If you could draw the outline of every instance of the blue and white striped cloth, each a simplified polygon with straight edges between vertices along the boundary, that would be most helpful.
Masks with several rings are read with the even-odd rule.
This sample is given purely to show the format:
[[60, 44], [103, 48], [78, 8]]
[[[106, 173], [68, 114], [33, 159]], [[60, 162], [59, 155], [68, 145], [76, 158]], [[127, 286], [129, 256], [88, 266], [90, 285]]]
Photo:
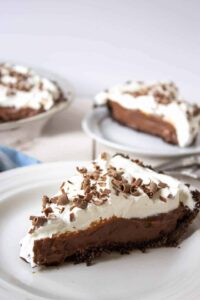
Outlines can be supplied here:
[[24, 154], [23, 153], [11, 148], [5, 147], [7, 146], [0, 145], [0, 172], [1, 172], [15, 168], [31, 165], [37, 164], [41, 162], [40, 161]]

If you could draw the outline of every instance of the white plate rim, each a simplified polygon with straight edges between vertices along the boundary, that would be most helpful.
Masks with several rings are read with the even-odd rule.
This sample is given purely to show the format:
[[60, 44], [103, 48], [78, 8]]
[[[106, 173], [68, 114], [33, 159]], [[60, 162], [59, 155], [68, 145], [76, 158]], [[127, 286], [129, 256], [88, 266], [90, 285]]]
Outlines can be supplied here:
[[[196, 155], [200, 154], [200, 147], [199, 147], [195, 149], [187, 150], [187, 148], [182, 149], [182, 152], [178, 152], [164, 153], [148, 151], [148, 149], [142, 150], [142, 148], [134, 148], [124, 145], [113, 142], [95, 133], [94, 129], [93, 131], [94, 126], [90, 126], [90, 122], [91, 124], [94, 120], [96, 121], [95, 125], [97, 125], [99, 120], [95, 119], [95, 117], [98, 113], [98, 109], [99, 110], [105, 109], [105, 107], [97, 107], [90, 111], [85, 117], [82, 121], [82, 127], [84, 131], [89, 137], [106, 146], [116, 150], [123, 151], [135, 154], [144, 157], [160, 158], [175, 157], [185, 157], [191, 155]], [[105, 110], [105, 117], [108, 112], [109, 111]]]
[[[44, 180], [57, 176], [57, 173], [49, 174], [52, 172], [46, 172], [51, 169], [55, 171], [58, 170], [58, 174], [61, 176], [64, 176], [60, 174], [65, 170], [68, 165], [71, 169], [78, 165], [87, 163], [87, 161], [62, 161], [58, 162], [47, 163], [38, 165], [24, 167], [7, 171], [0, 174], [0, 183], [9, 183], [11, 187], [15, 187], [15, 183], [10, 179], [16, 179], [18, 188], [20, 182], [24, 182], [26, 180], [32, 183], [32, 178], [30, 175], [30, 178], [26, 175], [31, 172], [35, 172], [43, 169], [45, 171], [45, 176]], [[9, 283], [5, 278], [0, 278], [0, 299], [1, 297], [1, 291], [8, 293], [5, 295], [11, 297], [8, 299], [23, 300], [27, 299], [34, 300], [44, 300], [48, 299], [44, 296], [32, 294], [31, 290], [25, 290], [21, 287], [17, 285], [13, 285], [10, 281]], [[5, 192], [10, 189], [10, 187], [2, 184], [0, 184], [0, 193]], [[37, 178], [34, 178], [35, 182], [38, 182], [44, 175], [39, 172]], [[1, 199], [0, 197], [0, 204], [6, 200], [6, 196]], [[64, 165], [62, 172], [58, 169]], [[70, 299], [70, 295], [66, 295], [67, 299]], [[25, 177], [19, 176], [23, 174]], [[199, 293], [199, 289], [195, 292]], [[61, 178], [56, 178], [59, 180]], [[14, 298], [12, 297], [14, 293]], [[18, 191], [18, 189], [15, 190]]]

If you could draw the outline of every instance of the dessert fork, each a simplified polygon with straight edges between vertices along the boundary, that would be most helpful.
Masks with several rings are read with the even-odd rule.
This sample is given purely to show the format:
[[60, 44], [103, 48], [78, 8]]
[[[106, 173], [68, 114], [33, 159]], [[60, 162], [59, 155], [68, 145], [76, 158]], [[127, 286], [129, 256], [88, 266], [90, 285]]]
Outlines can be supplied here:
[[180, 158], [175, 160], [175, 159], [169, 161], [156, 166], [155, 169], [158, 171], [162, 171], [169, 174], [179, 178], [181, 177], [185, 179], [186, 180], [190, 180], [192, 179], [197, 181], [198, 185], [200, 184], [200, 174], [200, 156], [191, 156], [193, 157]]

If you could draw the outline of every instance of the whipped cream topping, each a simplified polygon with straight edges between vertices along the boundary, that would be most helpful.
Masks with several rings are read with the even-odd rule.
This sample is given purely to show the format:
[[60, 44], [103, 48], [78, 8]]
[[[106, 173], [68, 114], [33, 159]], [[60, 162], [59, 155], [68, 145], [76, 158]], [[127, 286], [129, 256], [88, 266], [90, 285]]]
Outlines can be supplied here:
[[[114, 216], [127, 219], [134, 218], [144, 218], [157, 215], [171, 211], [179, 207], [180, 203], [192, 210], [194, 209], [195, 203], [188, 187], [176, 179], [166, 175], [157, 173], [149, 168], [145, 167], [137, 161], [133, 161], [128, 158], [118, 155], [111, 157], [107, 154], [101, 157], [94, 163], [90, 163], [85, 166], [87, 173], [79, 172], [64, 183], [62, 185], [59, 192], [45, 204], [45, 208], [42, 213], [42, 218], [47, 220], [39, 226], [32, 226], [29, 232], [21, 241], [20, 257], [24, 258], [34, 266], [34, 256], [33, 251], [34, 241], [40, 239], [67, 232], [72, 232], [87, 229], [93, 222], [97, 222], [103, 219], [108, 219]], [[90, 198], [86, 206], [84, 200], [88, 194], [88, 186], [84, 189], [83, 184], [86, 174], [92, 174], [89, 185], [91, 190], [95, 186], [95, 190]], [[61, 201], [63, 195], [67, 195], [66, 202]], [[80, 202], [76, 201], [78, 195]], [[58, 199], [57, 204], [54, 199]], [[98, 172], [98, 176], [94, 175]], [[48, 212], [48, 216], [44, 211]]]
[[171, 82], [162, 82], [156, 83], [135, 81], [131, 81], [124, 84], [118, 85], [96, 95], [95, 100], [95, 105], [105, 105], [109, 99], [119, 104], [126, 109], [135, 110], [139, 110], [144, 113], [156, 115], [160, 117], [164, 120], [172, 124], [175, 129], [179, 146], [184, 147], [191, 144], [198, 133], [200, 126], [200, 108], [196, 105], [188, 103], [180, 99], [178, 88]]
[[52, 108], [56, 102], [63, 99], [63, 96], [61, 91], [57, 84], [46, 78], [40, 76], [32, 70], [23, 66], [6, 64], [0, 64], [0, 107], [12, 107], [18, 109], [25, 108], [29, 108], [33, 109], [38, 110], [42, 108], [46, 111]]

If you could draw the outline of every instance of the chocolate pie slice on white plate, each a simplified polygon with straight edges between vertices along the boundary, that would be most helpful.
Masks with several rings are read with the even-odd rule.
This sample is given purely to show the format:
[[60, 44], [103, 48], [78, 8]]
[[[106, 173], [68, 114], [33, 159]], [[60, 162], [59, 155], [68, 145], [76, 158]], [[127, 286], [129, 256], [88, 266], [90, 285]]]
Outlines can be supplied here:
[[65, 181], [61, 185], [58, 193], [52, 197], [43, 196], [42, 203], [42, 211], [40, 215], [30, 217], [32, 224], [26, 236], [21, 240], [20, 257], [30, 263], [32, 267], [42, 265], [57, 265], [67, 261], [91, 263], [96, 257], [106, 252], [117, 251], [123, 253], [135, 249], [142, 249], [167, 246], [177, 246], [189, 225], [197, 215], [199, 210], [200, 196], [199, 191], [191, 191], [188, 186], [176, 179], [164, 174], [158, 173], [138, 160], [133, 160], [121, 154], [117, 154], [111, 157], [104, 152], [98, 159], [83, 167], [77, 167], [75, 175]]
[[105, 105], [109, 108], [111, 116], [114, 120], [127, 127], [162, 138], [165, 142], [176, 145], [180, 147], [186, 147], [192, 145], [196, 140], [200, 127], [200, 107], [196, 104], [192, 104], [182, 99], [180, 95], [177, 86], [172, 82], [155, 82], [129, 81], [124, 84], [117, 85], [96, 95], [95, 100], [95, 105], [100, 106]]

